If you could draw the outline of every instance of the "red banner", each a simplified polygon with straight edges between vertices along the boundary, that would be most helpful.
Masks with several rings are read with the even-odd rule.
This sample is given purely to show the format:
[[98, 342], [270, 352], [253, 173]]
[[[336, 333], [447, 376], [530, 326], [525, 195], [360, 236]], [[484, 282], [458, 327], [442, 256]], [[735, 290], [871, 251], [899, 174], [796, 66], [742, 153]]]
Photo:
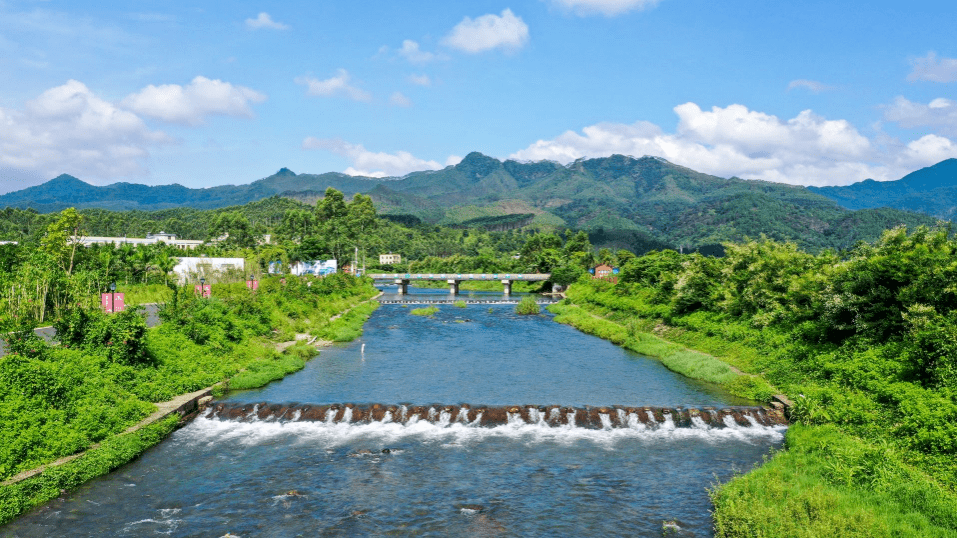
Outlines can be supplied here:
[[101, 305], [105, 313], [121, 312], [125, 310], [124, 293], [101, 293]]
[[[205, 284], [203, 285], [197, 284], [194, 289], [196, 294], [200, 294], [204, 298], [209, 298], [211, 295], [211, 284]], [[202, 285], [202, 290], [200, 289]]]

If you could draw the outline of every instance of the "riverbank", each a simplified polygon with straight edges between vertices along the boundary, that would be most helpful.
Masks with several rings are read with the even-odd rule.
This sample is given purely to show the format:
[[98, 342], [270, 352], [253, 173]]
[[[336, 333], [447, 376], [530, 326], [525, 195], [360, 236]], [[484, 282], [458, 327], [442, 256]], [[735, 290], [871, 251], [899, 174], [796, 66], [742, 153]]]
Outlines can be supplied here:
[[[776, 384], [794, 401], [785, 449], [774, 454], [761, 466], [713, 488], [715, 536], [957, 536], [957, 505], [953, 462], [940, 456], [953, 438], [953, 423], [946, 422], [953, 405], [952, 397], [905, 383], [887, 383], [886, 374], [869, 378], [867, 372], [893, 356], [896, 346], [853, 348], [837, 353], [833, 347], [808, 345], [791, 333], [767, 327], [759, 330], [744, 323], [703, 311], [679, 315], [638, 286], [618, 288], [604, 284], [579, 281], [568, 290], [569, 303], [554, 308], [559, 320], [644, 354], [674, 358], [669, 367], [688, 376], [722, 383], [735, 393], [766, 400]], [[858, 380], [853, 384], [811, 373], [814, 367], [824, 369], [844, 368]], [[696, 354], [712, 357], [727, 367], [707, 368], [711, 361], [680, 358]], [[912, 437], [897, 432], [909, 427]], [[865, 379], [871, 388], [861, 388]]]
[[[778, 391], [759, 376], [743, 372], [738, 368], [721, 359], [665, 339], [650, 331], [641, 331], [649, 324], [633, 319], [624, 324], [615, 320], [613, 313], [604, 311], [597, 304], [584, 302], [575, 305], [573, 298], [551, 306], [547, 309], [556, 315], [554, 321], [572, 326], [581, 331], [609, 341], [637, 353], [659, 359], [669, 369], [684, 376], [721, 385], [731, 394], [772, 405], [774, 396]], [[659, 323], [652, 331], [666, 334], [672, 331]]]
[[75, 324], [62, 327], [60, 347], [37, 342], [15, 354], [0, 359], [4, 378], [15, 376], [20, 393], [12, 393], [7, 382], [0, 390], [0, 465], [6, 480], [0, 487], [0, 524], [96, 476], [113, 470], [164, 438], [199, 399], [212, 392], [257, 387], [301, 369], [316, 353], [316, 346], [301, 340], [277, 352], [277, 341], [285, 341], [297, 331], [325, 341], [347, 341], [361, 334], [363, 323], [377, 306], [377, 291], [367, 282], [344, 276], [310, 286], [292, 279], [287, 283], [263, 281], [257, 295], [237, 286], [217, 288], [215, 299], [200, 299], [183, 293], [164, 310], [164, 324], [147, 330], [135, 313], [107, 317], [89, 312], [76, 314]]

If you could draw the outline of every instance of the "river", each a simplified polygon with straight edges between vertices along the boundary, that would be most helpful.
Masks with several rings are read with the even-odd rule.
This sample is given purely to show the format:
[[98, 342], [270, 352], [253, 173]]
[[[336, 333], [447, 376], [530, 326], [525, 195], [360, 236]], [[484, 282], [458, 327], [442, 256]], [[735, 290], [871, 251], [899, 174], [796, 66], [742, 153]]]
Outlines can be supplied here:
[[[433, 318], [410, 315], [415, 306], [383, 305], [370, 319], [360, 340], [326, 349], [301, 371], [261, 389], [230, 394], [213, 409], [126, 466], [93, 481], [0, 529], [3, 536], [238, 536], [242, 537], [357, 536], [708, 536], [712, 535], [707, 489], [740, 471], [747, 471], [783, 442], [783, 427], [730, 419], [681, 424], [682, 408], [704, 409], [753, 404], [727, 395], [719, 387], [686, 379], [667, 370], [659, 363], [552, 321], [550, 315], [518, 316], [511, 305], [443, 305]], [[489, 423], [495, 407], [521, 406], [523, 411]], [[599, 424], [584, 425], [586, 411], [609, 405]], [[384, 404], [373, 420], [350, 420], [352, 413], [373, 412], [372, 404]], [[445, 291], [413, 289], [415, 295], [449, 296]], [[267, 404], [296, 404], [274, 407], [274, 414], [263, 414]], [[665, 407], [665, 412], [634, 409], [642, 406]], [[310, 408], [325, 414], [306, 421]], [[351, 404], [332, 411], [327, 404]], [[561, 422], [546, 422], [548, 411]]]

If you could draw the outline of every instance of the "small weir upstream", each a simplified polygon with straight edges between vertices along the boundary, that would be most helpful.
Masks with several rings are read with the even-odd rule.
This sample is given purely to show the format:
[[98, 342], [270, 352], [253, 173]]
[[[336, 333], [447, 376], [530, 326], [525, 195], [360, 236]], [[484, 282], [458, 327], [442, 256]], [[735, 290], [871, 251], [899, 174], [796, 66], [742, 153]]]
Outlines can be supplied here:
[[[752, 467], [783, 442], [784, 419], [775, 412], [728, 395], [715, 386], [682, 378], [659, 363], [550, 321], [549, 315], [522, 317], [509, 304], [469, 304], [465, 309], [443, 304], [433, 318], [414, 316], [400, 305], [383, 305], [370, 319], [361, 340], [323, 350], [304, 370], [259, 390], [239, 392], [214, 402], [188, 425], [132, 463], [69, 494], [0, 529], [2, 536], [238, 536], [242, 537], [351, 536], [712, 536], [708, 488]], [[414, 290], [402, 299], [448, 297], [447, 290]], [[473, 300], [500, 301], [498, 294], [474, 293]]]

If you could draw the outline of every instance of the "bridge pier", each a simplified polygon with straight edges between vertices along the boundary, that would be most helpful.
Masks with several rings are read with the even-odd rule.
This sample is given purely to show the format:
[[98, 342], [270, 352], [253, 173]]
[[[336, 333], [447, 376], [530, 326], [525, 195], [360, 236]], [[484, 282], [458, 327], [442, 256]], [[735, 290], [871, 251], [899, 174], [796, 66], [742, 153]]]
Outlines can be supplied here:
[[447, 281], [449, 285], [449, 290], [451, 295], [455, 295], [459, 293], [460, 280], [448, 279]]
[[504, 294], [505, 296], [509, 296], [511, 292], [511, 280], [510, 280], [504, 279], [506, 280], [502, 280], [502, 281], [504, 288]]
[[408, 290], [409, 280], [405, 279], [395, 279], [395, 283], [399, 286], [398, 293], [402, 295], [408, 294]]

